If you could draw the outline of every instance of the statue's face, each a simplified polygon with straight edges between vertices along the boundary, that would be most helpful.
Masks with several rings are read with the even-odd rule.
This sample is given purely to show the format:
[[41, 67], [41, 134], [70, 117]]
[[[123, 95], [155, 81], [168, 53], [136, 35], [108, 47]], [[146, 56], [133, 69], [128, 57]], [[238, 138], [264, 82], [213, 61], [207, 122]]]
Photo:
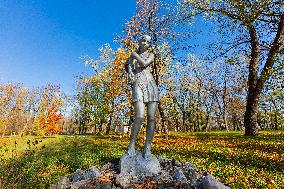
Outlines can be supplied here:
[[140, 46], [145, 49], [149, 48], [150, 44], [150, 40], [147, 38], [145, 37], [141, 39], [140, 42]]

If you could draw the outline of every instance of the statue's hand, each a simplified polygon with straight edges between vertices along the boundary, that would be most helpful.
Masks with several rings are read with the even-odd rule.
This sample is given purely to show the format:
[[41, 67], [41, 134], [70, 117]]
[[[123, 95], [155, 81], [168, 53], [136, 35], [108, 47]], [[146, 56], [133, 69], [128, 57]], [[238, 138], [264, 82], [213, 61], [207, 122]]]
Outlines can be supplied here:
[[131, 56], [136, 57], [137, 53], [134, 51], [132, 51], [131, 54]]
[[133, 83], [135, 78], [135, 75], [133, 73], [129, 73], [128, 75], [128, 79], [130, 83]]

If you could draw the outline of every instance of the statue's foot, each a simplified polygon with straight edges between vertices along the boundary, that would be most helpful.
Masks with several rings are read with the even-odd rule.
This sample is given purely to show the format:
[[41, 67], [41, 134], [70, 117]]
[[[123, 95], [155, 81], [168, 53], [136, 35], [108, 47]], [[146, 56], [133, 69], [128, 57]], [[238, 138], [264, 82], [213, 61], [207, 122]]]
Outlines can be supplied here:
[[149, 150], [144, 150], [143, 154], [142, 155], [143, 158], [147, 160], [150, 159], [151, 153], [151, 151]]
[[126, 153], [130, 156], [134, 156], [136, 153], [135, 148], [133, 147], [129, 147]]

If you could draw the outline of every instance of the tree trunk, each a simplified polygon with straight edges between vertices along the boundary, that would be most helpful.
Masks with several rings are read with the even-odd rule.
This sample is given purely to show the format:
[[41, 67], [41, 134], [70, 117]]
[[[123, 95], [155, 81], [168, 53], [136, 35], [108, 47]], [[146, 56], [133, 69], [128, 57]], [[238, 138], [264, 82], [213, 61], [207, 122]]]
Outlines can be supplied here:
[[186, 119], [186, 111], [182, 111], [182, 130], [185, 131], [187, 130], [186, 127], [185, 123]]
[[110, 133], [111, 126], [112, 120], [112, 116], [110, 116], [110, 118], [106, 128], [106, 135], [109, 135]]
[[244, 117], [245, 135], [248, 136], [255, 136], [258, 134], [257, 131], [257, 121], [258, 101], [259, 95], [256, 89], [258, 77], [257, 75], [259, 59], [260, 52], [260, 48], [257, 33], [253, 25], [249, 25], [248, 27], [250, 35], [251, 46], [251, 50], [249, 66], [248, 87], [247, 101], [246, 105], [246, 109]]
[[98, 129], [99, 134], [102, 134], [103, 128], [103, 124], [104, 126], [105, 121], [101, 121], [100, 125]]
[[93, 135], [96, 135], [97, 129], [97, 124], [94, 124], [93, 129]]
[[211, 114], [207, 113], [206, 117], [205, 128], [206, 133], [208, 130], [209, 121], [210, 115]]
[[258, 134], [257, 127], [257, 121], [258, 105], [258, 101], [259, 97], [258, 94], [250, 94], [254, 92], [250, 91], [249, 91], [246, 108], [244, 119], [245, 131], [245, 135], [248, 136], [255, 136]]
[[176, 131], [179, 132], [180, 131], [178, 119], [177, 117], [175, 120]]
[[82, 130], [82, 125], [80, 123], [79, 126], [78, 131], [80, 135]]
[[244, 118], [245, 134], [247, 136], [257, 136], [257, 122], [258, 104], [259, 96], [263, 88], [266, 81], [269, 77], [271, 75], [271, 71], [273, 67], [273, 65], [281, 47], [283, 46], [284, 21], [284, 14], [282, 14], [280, 20], [277, 31], [276, 35], [270, 49], [267, 60], [261, 73], [259, 79], [257, 75], [259, 58], [260, 52], [260, 48], [257, 33], [253, 25], [249, 25], [248, 28], [250, 34], [251, 46], [252, 50], [251, 51], [251, 59], [249, 63], [248, 92], [246, 110]]
[[224, 81], [224, 89], [222, 97], [223, 103], [223, 121], [225, 122], [223, 122], [227, 131], [229, 131], [229, 129], [227, 119], [227, 95], [228, 97], [227, 90], [228, 90], [227, 87], [227, 79], [226, 75], [228, 67], [228, 64], [224, 65], [226, 66], [225, 68], [224, 79], [223, 77]]

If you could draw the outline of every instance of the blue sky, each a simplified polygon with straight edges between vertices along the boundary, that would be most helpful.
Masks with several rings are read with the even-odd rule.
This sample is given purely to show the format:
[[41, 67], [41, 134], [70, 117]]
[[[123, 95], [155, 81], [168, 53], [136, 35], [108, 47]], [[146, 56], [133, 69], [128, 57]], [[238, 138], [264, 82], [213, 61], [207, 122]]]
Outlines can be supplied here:
[[135, 11], [135, 0], [33, 0], [0, 0], [0, 83], [17, 82], [29, 87], [38, 86], [42, 86], [48, 83], [60, 84], [63, 90], [68, 94], [74, 93], [75, 85], [75, 76], [83, 72], [87, 74], [91, 74], [92, 70], [84, 65], [79, 58], [83, 55], [88, 55], [92, 57], [97, 57], [98, 53], [97, 49], [105, 43], [112, 43], [116, 34], [121, 32], [125, 21], [131, 17]]
[[[112, 41], [121, 32], [126, 21], [130, 19], [134, 14], [136, 5], [135, 0], [33, 0], [0, 0], [0, 83], [15, 82], [20, 83], [30, 88], [45, 85], [49, 83], [56, 84], [60, 84], [63, 90], [67, 95], [71, 95], [75, 93], [76, 80], [75, 77], [83, 73], [90, 76], [92, 73], [92, 69], [84, 65], [80, 57], [87, 55], [95, 59], [98, 58], [99, 49], [104, 43], [109, 43], [114, 47], [118, 45]], [[208, 28], [213, 23], [207, 22], [199, 18], [193, 26], [188, 26], [188, 30], [201, 29], [206, 32], [191, 39], [185, 43], [192, 44], [197, 44], [201, 47], [181, 53], [193, 53], [198, 55], [203, 52], [207, 52], [202, 49], [202, 43], [214, 38]]]

